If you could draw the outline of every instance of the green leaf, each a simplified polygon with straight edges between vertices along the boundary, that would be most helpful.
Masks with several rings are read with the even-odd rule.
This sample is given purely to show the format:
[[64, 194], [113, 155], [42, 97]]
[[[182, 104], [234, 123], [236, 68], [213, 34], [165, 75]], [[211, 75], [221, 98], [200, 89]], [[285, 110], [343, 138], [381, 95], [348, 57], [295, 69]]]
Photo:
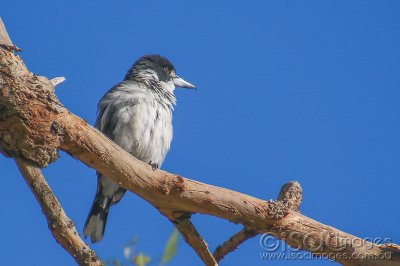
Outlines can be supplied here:
[[166, 246], [164, 250], [164, 254], [163, 255], [161, 264], [165, 265], [166, 264], [171, 261], [172, 258], [176, 256], [177, 251], [177, 247], [179, 236], [178, 230], [174, 229], [167, 242]]
[[133, 261], [135, 265], [140, 266], [146, 266], [150, 261], [150, 257], [145, 255], [146, 254], [140, 253], [135, 257], [134, 256]]

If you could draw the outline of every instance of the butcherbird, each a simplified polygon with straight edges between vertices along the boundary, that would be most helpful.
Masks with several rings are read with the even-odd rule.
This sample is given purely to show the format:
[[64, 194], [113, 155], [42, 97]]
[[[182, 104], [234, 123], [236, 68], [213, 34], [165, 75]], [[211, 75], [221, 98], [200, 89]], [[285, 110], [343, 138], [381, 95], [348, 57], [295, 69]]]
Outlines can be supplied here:
[[[174, 93], [175, 87], [194, 89], [194, 85], [177, 76], [174, 66], [168, 59], [159, 55], [147, 55], [138, 59], [128, 71], [123, 81], [110, 89], [101, 99], [98, 105], [98, 114], [95, 127], [121, 147], [138, 159], [149, 164], [155, 169], [161, 166], [169, 149], [173, 134], [172, 121], [172, 113], [176, 100]], [[97, 172], [98, 181], [96, 194], [84, 228], [84, 238], [90, 236], [92, 244], [102, 240], [110, 207], [118, 203], [127, 191], [107, 177]]]

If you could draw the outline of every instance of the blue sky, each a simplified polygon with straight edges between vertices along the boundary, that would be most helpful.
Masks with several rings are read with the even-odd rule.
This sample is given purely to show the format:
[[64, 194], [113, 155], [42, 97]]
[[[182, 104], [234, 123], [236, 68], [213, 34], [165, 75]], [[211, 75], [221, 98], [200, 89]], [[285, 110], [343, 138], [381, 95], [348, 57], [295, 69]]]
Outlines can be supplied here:
[[[15, 0], [2, 3], [0, 12], [14, 42], [24, 50], [21, 54], [29, 68], [37, 74], [50, 77], [65, 76], [67, 81], [56, 90], [59, 98], [71, 111], [93, 123], [96, 115], [96, 104], [105, 91], [121, 80], [132, 63], [143, 54], [158, 53], [168, 57], [174, 64], [179, 75], [198, 86], [198, 91], [177, 90], [178, 103], [174, 115], [174, 139], [163, 168], [190, 178], [235, 190], [265, 199], [275, 198], [282, 184], [290, 180], [297, 180], [303, 185], [304, 197], [302, 212], [307, 216], [360, 237], [387, 237], [400, 244], [399, 218], [400, 148], [400, 2], [395, 0], [379, 1], [251, 1], [141, 1], [39, 1]], [[3, 200], [0, 224], [0, 251], [2, 263], [6, 265], [73, 265], [73, 259], [54, 242], [39, 207], [11, 159], [0, 158]], [[118, 205], [112, 208], [104, 240], [93, 247], [101, 258], [122, 257], [122, 248], [134, 236], [140, 236], [139, 248], [157, 260], [172, 229], [172, 225], [151, 206], [133, 194], [128, 194]], [[96, 179], [94, 170], [62, 153], [60, 159], [44, 170], [50, 185], [81, 233], [95, 192]], [[332, 265], [327, 261], [316, 260], [298, 261], [265, 261], [260, 259], [260, 238], [256, 237], [224, 260], [223, 265]], [[194, 215], [194, 222], [213, 249], [233, 233], [240, 230], [240, 226], [212, 217]], [[194, 252], [181, 240], [178, 253], [171, 265], [202, 265]]]

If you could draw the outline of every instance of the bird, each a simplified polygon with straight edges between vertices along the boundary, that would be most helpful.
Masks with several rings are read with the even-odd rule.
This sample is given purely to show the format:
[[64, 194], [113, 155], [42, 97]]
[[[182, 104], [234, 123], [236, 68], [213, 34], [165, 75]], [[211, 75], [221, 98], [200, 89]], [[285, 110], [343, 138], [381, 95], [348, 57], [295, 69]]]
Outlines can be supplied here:
[[[191, 89], [197, 88], [177, 75], [174, 66], [167, 58], [157, 54], [151, 54], [140, 57], [127, 72], [123, 81], [119, 83], [106, 92], [99, 102], [95, 127], [122, 148], [138, 159], [151, 165], [154, 171], [161, 166], [170, 147], [173, 135], [172, 120], [172, 113], [176, 104], [176, 98], [174, 91], [176, 87]], [[84, 238], [90, 237], [92, 243], [102, 241], [105, 229], [110, 207], [118, 203], [125, 194], [126, 189], [113, 182], [109, 177], [97, 172], [97, 191], [84, 227]]]

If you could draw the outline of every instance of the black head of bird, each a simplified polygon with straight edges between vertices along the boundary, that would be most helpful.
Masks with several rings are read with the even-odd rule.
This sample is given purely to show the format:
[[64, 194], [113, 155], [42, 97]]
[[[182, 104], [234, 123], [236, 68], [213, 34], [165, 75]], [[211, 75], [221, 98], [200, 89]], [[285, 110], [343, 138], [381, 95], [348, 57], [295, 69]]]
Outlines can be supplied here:
[[150, 55], [146, 55], [138, 59], [134, 64], [129, 70], [125, 77], [125, 80], [134, 80], [139, 82], [143, 82], [152, 86], [158, 83], [166, 83], [168, 87], [173, 89], [176, 87], [191, 89], [195, 89], [195, 86], [177, 75], [174, 67], [170, 61], [166, 58], [162, 56], [155, 54]]

